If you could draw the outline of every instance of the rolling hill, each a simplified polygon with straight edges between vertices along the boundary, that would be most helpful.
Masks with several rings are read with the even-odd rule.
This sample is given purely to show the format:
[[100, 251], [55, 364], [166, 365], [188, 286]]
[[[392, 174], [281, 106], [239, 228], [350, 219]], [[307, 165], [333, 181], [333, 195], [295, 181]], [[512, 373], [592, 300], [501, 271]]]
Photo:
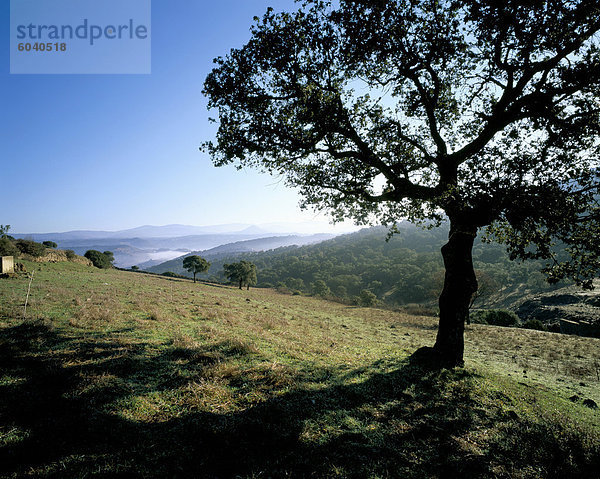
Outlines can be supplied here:
[[146, 264], [138, 265], [148, 272], [161, 273], [169, 271], [187, 275], [188, 273], [183, 268], [182, 261], [185, 256], [194, 255], [199, 255], [209, 260], [213, 260], [228, 256], [254, 252], [267, 251], [289, 246], [293, 246], [297, 247], [319, 243], [333, 238], [336, 235], [328, 234], [313, 234], [315, 235], [301, 236], [297, 235], [275, 236], [241, 241], [225, 244], [201, 251], [194, 251], [163, 263], [150, 265]]
[[[435, 304], [442, 286], [443, 270], [440, 248], [447, 241], [447, 227], [425, 230], [403, 222], [399, 228], [400, 232], [386, 242], [388, 230], [383, 227], [366, 228], [358, 232], [338, 236], [332, 239], [315, 244], [298, 247], [288, 247], [259, 252], [239, 252], [216, 248], [208, 257], [208, 252], [199, 252], [212, 262], [211, 269], [202, 277], [225, 281], [221, 265], [245, 259], [257, 264], [258, 274], [258, 286], [271, 287], [277, 286], [308, 294], [321, 293], [314, 288], [317, 281], [323, 281], [329, 290], [328, 295], [351, 301], [364, 290], [372, 291], [379, 300], [395, 306], [413, 303]], [[501, 245], [484, 243], [478, 237], [473, 250], [474, 264], [482, 283], [488, 286], [486, 294], [478, 300], [477, 306], [514, 307], [528, 295], [551, 291], [565, 284], [549, 286], [539, 271], [544, 263], [537, 261], [526, 262], [521, 264], [511, 261]], [[181, 259], [175, 259], [147, 269], [152, 272], [161, 273], [169, 271], [179, 274], [190, 275], [183, 269]]]

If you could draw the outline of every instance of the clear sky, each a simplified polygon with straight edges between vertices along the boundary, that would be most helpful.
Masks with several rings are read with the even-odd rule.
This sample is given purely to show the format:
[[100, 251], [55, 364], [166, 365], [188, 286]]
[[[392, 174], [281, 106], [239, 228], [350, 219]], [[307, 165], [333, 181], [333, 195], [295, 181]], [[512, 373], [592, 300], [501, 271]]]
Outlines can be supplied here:
[[0, 166], [1, 224], [11, 224], [14, 232], [44, 232], [80, 229], [118, 230], [146, 224], [160, 225], [176, 223], [196, 225], [324, 220], [313, 213], [299, 211], [297, 193], [285, 187], [279, 179], [253, 171], [237, 171], [234, 167], [215, 168], [206, 155], [197, 150], [201, 142], [212, 137], [215, 126], [209, 124], [205, 98], [201, 94], [203, 80], [212, 67], [212, 59], [247, 42], [253, 15], [261, 16], [269, 5], [280, 11], [296, 7], [291, 0], [152, 0], [152, 74], [146, 75], [9, 75], [9, 1], [1, 0], [0, 5], [0, 31], [3, 47], [0, 51]]

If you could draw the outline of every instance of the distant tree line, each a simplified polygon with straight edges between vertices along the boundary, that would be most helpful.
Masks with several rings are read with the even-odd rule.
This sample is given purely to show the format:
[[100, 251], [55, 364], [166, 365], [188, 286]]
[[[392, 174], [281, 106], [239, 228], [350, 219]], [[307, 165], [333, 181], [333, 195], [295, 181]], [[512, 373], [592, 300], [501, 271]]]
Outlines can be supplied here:
[[36, 242], [30, 239], [17, 239], [10, 235], [8, 233], [11, 227], [10, 225], [0, 225], [0, 256], [18, 256], [22, 254], [26, 254], [35, 257], [43, 256], [46, 252], [47, 248], [57, 248], [57, 243], [50, 241], [45, 241], [42, 243]]
[[[274, 287], [295, 292], [343, 300], [369, 306], [381, 302], [395, 306], [413, 303], [435, 303], [443, 285], [444, 271], [438, 248], [447, 240], [447, 227], [431, 230], [408, 227], [386, 242], [387, 228], [380, 227], [367, 229], [318, 244], [300, 247], [287, 247], [265, 252], [249, 253], [212, 260], [211, 278], [221, 280], [227, 279], [226, 270], [221, 271], [225, 264], [245, 260], [254, 263], [260, 272], [257, 287]], [[479, 238], [475, 244], [473, 252], [474, 265], [479, 282], [479, 289], [472, 297], [472, 306], [479, 306], [492, 295], [502, 289], [507, 291], [517, 288], [521, 293], [545, 291], [558, 287], [548, 285], [543, 275], [539, 272], [541, 261], [516, 264], [509, 259], [508, 255], [501, 245], [485, 243]]]
[[[246, 261], [254, 264], [259, 272], [256, 282], [256, 287], [271, 287], [292, 293], [313, 295], [368, 306], [382, 303], [392, 306], [400, 306], [415, 303], [435, 303], [443, 285], [444, 271], [438, 248], [447, 241], [448, 226], [437, 229], [423, 229], [410, 225], [401, 226], [398, 233], [385, 242], [389, 230], [383, 227], [369, 228], [316, 244], [299, 247], [289, 246], [263, 252], [210, 256], [210, 269], [197, 275], [204, 280], [240, 284], [225, 271], [225, 266]], [[496, 297], [513, 293], [515, 297], [554, 289], [566, 283], [550, 286], [540, 272], [542, 261], [532, 261], [520, 264], [511, 261], [502, 245], [486, 243], [481, 237], [474, 242], [473, 257], [479, 288], [472, 298], [472, 307], [497, 305]], [[180, 259], [179, 266], [170, 265], [170, 271], [192, 277], [183, 267]]]

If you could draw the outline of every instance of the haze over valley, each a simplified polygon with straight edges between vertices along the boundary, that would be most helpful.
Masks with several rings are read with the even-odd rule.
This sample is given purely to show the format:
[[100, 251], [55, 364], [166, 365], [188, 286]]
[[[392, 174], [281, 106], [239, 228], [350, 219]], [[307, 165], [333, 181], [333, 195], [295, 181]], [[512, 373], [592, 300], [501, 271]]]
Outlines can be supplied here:
[[[54, 241], [60, 249], [69, 249], [80, 255], [89, 250], [112, 251], [115, 259], [114, 266], [128, 268], [135, 265], [141, 268], [147, 268], [184, 255], [193, 251], [204, 251], [228, 245], [228, 252], [260, 251], [293, 245], [306, 245], [332, 238], [337, 234], [322, 232], [318, 230], [330, 231], [335, 230], [331, 225], [315, 222], [303, 223], [273, 223], [257, 225], [236, 223], [232, 224], [200, 226], [179, 225], [151, 226], [144, 226], [118, 231], [105, 231], [83, 230], [47, 233], [16, 233], [12, 235], [17, 238], [28, 238], [38, 241]], [[352, 229], [346, 226], [340, 231], [347, 231]]]

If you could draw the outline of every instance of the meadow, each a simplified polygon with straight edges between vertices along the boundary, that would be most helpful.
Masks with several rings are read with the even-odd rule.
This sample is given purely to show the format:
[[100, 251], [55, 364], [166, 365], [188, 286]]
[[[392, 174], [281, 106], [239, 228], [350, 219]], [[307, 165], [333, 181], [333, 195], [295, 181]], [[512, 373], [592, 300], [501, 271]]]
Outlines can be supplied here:
[[26, 314], [23, 310], [30, 277], [0, 279], [0, 477], [81, 478], [85, 477], [314, 478], [470, 477], [495, 478], [600, 477], [600, 411], [592, 405], [600, 403], [600, 340], [535, 331], [480, 325], [466, 326], [466, 367], [453, 370], [431, 370], [410, 358], [415, 349], [434, 344], [437, 319], [375, 308], [362, 308], [266, 289], [241, 290], [227, 286], [114, 270], [101, 270], [69, 262], [24, 264], [34, 274]]

